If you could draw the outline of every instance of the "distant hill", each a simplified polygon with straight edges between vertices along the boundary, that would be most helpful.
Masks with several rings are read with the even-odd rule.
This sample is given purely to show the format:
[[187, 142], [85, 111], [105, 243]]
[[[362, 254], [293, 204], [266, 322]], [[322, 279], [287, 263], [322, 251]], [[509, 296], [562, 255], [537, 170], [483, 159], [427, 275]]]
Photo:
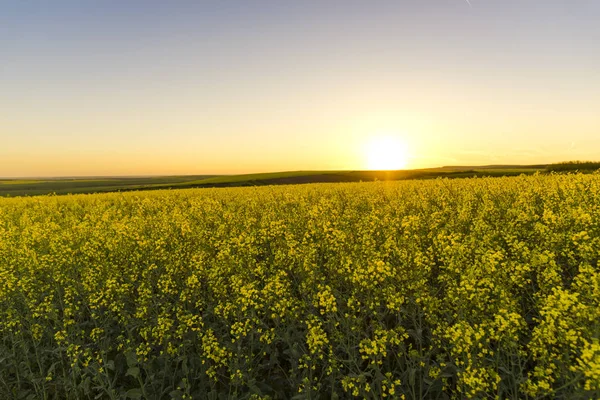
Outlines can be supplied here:
[[547, 165], [545, 169], [550, 172], [555, 172], [578, 171], [594, 171], [600, 169], [600, 162], [588, 161], [567, 161], [569, 162], [564, 162]]
[[387, 181], [413, 179], [457, 178], [493, 176], [511, 176], [546, 171], [549, 165], [498, 165], [476, 166], [447, 166], [435, 168], [389, 171], [296, 171], [218, 176], [212, 175], [142, 177], [61, 178], [11, 179], [0, 179], [0, 196], [26, 196], [52, 194], [93, 193], [139, 190], [172, 189], [214, 187], [253, 186], [291, 184], [374, 181]]

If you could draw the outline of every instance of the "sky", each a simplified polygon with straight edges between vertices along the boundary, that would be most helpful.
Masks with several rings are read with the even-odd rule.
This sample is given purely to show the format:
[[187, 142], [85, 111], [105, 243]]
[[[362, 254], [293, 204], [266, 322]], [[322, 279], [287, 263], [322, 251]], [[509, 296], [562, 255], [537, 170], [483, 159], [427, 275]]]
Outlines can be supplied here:
[[24, 1], [0, 0], [0, 173], [1, 177], [202, 174], [225, 174], [291, 170], [366, 169], [380, 138], [401, 143], [404, 167], [416, 168], [452, 165], [529, 164], [600, 158], [600, 0], [469, 0], [302, 0], [174, 1], [130, 0]]

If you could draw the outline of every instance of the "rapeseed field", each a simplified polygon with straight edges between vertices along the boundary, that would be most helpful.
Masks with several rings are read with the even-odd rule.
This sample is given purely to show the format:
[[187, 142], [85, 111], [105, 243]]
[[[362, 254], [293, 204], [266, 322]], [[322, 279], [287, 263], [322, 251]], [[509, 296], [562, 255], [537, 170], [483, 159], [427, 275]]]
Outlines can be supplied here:
[[252, 188], [204, 189], [0, 199], [0, 399], [309, 399], [363, 398], [374, 399], [583, 399], [600, 398], [600, 173], [585, 175], [539, 175], [504, 178], [304, 185]]

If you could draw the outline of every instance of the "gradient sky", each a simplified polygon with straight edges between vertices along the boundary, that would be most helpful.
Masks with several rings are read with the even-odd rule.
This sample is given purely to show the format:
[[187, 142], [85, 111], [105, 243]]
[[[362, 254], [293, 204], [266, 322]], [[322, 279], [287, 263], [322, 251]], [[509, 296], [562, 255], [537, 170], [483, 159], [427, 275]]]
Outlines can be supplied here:
[[230, 173], [313, 169], [364, 169], [364, 149], [372, 136], [389, 135], [400, 137], [409, 150], [408, 166], [414, 168], [447, 165], [522, 163], [531, 164], [576, 159], [600, 159], [600, 0], [471, 0], [471, 6], [464, 0], [355, 0], [90, 1], [0, 1], [0, 176], [51, 176]]

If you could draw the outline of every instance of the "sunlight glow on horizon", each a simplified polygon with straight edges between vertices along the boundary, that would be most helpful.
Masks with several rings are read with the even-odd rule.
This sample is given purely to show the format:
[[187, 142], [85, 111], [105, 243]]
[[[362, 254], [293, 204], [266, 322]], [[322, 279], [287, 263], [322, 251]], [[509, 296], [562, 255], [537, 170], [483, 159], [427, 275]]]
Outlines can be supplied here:
[[392, 135], [381, 135], [370, 138], [365, 148], [366, 158], [366, 168], [369, 170], [397, 170], [406, 169], [408, 165], [408, 150], [405, 143], [396, 136]]

